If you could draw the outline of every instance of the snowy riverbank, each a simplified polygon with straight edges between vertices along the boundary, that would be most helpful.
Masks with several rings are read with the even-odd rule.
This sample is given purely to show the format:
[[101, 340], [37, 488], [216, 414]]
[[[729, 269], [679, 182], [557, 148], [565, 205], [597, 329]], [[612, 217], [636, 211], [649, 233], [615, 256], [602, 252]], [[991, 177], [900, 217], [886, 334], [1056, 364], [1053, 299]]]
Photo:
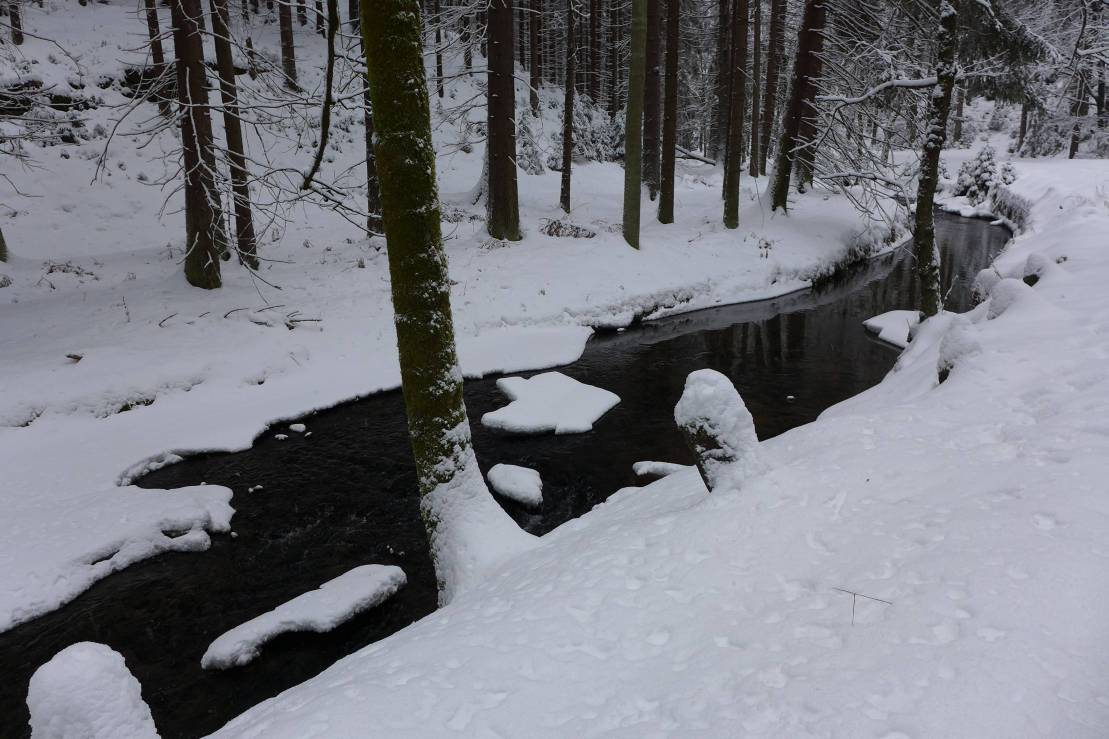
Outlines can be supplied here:
[[[13, 283], [0, 290], [0, 461], [0, 506], [8, 523], [0, 543], [0, 631], [57, 607], [112, 571], [160, 551], [205, 548], [208, 531], [226, 531], [226, 489], [196, 492], [184, 508], [179, 496], [142, 493], [127, 484], [142, 472], [194, 451], [244, 449], [271, 424], [398, 384], [388, 276], [381, 240], [367, 243], [348, 222], [328, 211], [304, 207], [265, 230], [262, 276], [281, 290], [251, 280], [243, 269], [225, 263], [223, 289], [207, 292], [186, 286], [179, 266], [184, 230], [178, 193], [158, 216], [165, 193], [158, 185], [173, 138], [164, 133], [142, 149], [143, 136], [118, 135], [108, 148], [101, 176], [93, 182], [106, 131], [126, 100], [118, 86], [96, 87], [92, 80], [119, 78], [126, 66], [143, 60], [134, 49], [145, 30], [130, 4], [91, 4], [77, 16], [59, 8], [26, 8], [26, 25], [40, 36], [66, 39], [71, 58], [33, 37], [20, 49], [48, 85], [77, 80], [101, 105], [84, 113], [92, 140], [35, 150], [37, 168], [9, 173], [17, 188], [36, 197], [4, 199], [15, 214], [2, 223], [13, 257], [0, 269]], [[554, 238], [539, 232], [546, 220], [558, 218], [559, 173], [519, 176], [524, 242], [491, 244], [466, 197], [481, 169], [482, 146], [468, 153], [456, 150], [454, 127], [442, 125], [435, 137], [446, 153], [439, 161], [446, 222], [456, 324], [464, 372], [471, 375], [549, 367], [577, 359], [593, 326], [623, 326], [637, 317], [773, 296], [803, 287], [810, 277], [826, 273], [850, 254], [863, 221], [844, 199], [817, 191], [797, 200], [788, 217], [769, 213], [764, 179], [744, 179], [739, 231], [721, 226], [720, 173], [697, 163], [680, 165], [675, 224], [663, 227], [654, 220], [654, 204], [644, 199], [642, 251], [629, 249], [618, 232], [623, 172], [617, 164], [587, 164], [575, 167], [573, 222], [596, 231], [595, 239]], [[338, 136], [325, 168], [338, 171], [359, 164], [361, 134]], [[309, 34], [298, 51], [307, 85], [317, 84], [323, 43]], [[297, 141], [269, 142], [298, 163], [307, 163], [309, 130]], [[142, 525], [128, 525], [116, 514], [141, 496], [145, 502]], [[256, 45], [276, 53], [276, 26], [256, 28]], [[473, 86], [463, 78], [450, 87], [447, 101], [468, 99]], [[557, 128], [556, 111], [545, 105], [543, 124], [548, 132]], [[554, 88], [544, 90], [544, 101], [558, 99]], [[357, 118], [347, 111], [335, 126]], [[173, 541], [163, 531], [188, 537]]]
[[[818, 421], [761, 444], [769, 470], [739, 494], [708, 497], [691, 469], [616, 495], [596, 510], [545, 537], [541, 546], [435, 615], [344, 660], [318, 677], [252, 710], [216, 734], [221, 737], [300, 737], [311, 726], [330, 736], [530, 735], [821, 736], [1100, 737], [1109, 731], [1109, 630], [1102, 615], [1109, 603], [1105, 574], [1109, 517], [1103, 482], [1109, 466], [1109, 385], [1108, 277], [1109, 169], [1103, 161], [1020, 161], [1021, 177], [1010, 189], [1031, 204], [1027, 226], [995, 264], [999, 278], [989, 301], [963, 317], [946, 315], [925, 323], [895, 369], [881, 385], [826, 412]], [[1039, 275], [1033, 287], [1021, 281], [1028, 266]]]

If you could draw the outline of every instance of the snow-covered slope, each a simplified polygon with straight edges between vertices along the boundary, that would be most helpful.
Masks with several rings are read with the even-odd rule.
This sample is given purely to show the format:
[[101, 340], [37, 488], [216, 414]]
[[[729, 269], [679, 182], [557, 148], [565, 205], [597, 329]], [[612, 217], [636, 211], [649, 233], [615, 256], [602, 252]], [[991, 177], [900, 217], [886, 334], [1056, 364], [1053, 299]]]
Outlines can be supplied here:
[[[943, 316], [923, 324], [893, 373], [880, 385], [804, 426], [760, 445], [769, 472], [748, 480], [742, 493], [708, 496], [692, 468], [643, 488], [624, 490], [586, 516], [544, 537], [540, 547], [506, 566], [486, 583], [411, 627], [344, 660], [318, 677], [250, 711], [217, 733], [217, 737], [301, 737], [310, 730], [329, 737], [387, 736], [976, 737], [1105, 737], [1109, 731], [1109, 590], [1109, 502], [1104, 484], [1109, 467], [1109, 291], [1109, 250], [1109, 167], [1100, 162], [1022, 162], [1014, 192], [1032, 203], [1029, 232], [1018, 237], [996, 264], [1001, 276], [990, 302], [963, 317]], [[1030, 258], [1042, 273], [1034, 288], [1020, 282]]]

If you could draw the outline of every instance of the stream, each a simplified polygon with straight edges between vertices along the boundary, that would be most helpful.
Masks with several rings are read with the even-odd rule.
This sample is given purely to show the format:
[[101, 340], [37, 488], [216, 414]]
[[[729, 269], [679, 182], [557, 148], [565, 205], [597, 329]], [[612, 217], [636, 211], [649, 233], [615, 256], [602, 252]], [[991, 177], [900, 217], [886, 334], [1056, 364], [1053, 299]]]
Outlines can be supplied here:
[[[101, 641], [121, 653], [140, 683], [161, 735], [167, 739], [203, 736], [257, 703], [314, 676], [339, 659], [431, 613], [436, 607], [435, 579], [421, 523], [401, 395], [395, 389], [304, 417], [310, 436], [292, 433], [283, 442], [274, 438], [280, 427], [262, 434], [248, 451], [199, 455], [151, 473], [136, 483], [144, 487], [170, 488], [207, 482], [232, 488], [236, 537], [215, 536], [208, 552], [161, 555], [110, 576], [62, 608], [0, 635], [0, 737], [29, 737], [26, 691], [31, 673], [60, 650], [77, 641]], [[812, 288], [769, 300], [715, 308], [635, 325], [628, 330], [594, 335], [578, 362], [556, 369], [576, 379], [616, 392], [622, 401], [583, 435], [510, 436], [492, 432], [479, 424], [481, 415], [508, 402], [495, 387], [496, 375], [465, 382], [465, 395], [481, 469], [503, 462], [534, 468], [542, 474], [544, 504], [536, 513], [504, 499], [500, 503], [527, 530], [540, 535], [586, 512], [621, 487], [638, 484], [631, 465], [640, 459], [693, 463], [672, 420], [688, 372], [709, 366], [731, 377], [752, 413], [761, 439], [814, 420], [823, 410], [878, 383], [894, 364], [898, 351], [867, 334], [861, 321], [879, 313], [918, 304], [908, 245]], [[202, 671], [199, 658], [218, 635], [360, 564], [398, 564], [409, 582], [394, 598], [326, 634], [286, 634], [269, 643], [251, 665], [223, 671]], [[964, 311], [971, 307], [971, 281], [1003, 249], [1010, 232], [984, 221], [936, 213], [948, 310]]]

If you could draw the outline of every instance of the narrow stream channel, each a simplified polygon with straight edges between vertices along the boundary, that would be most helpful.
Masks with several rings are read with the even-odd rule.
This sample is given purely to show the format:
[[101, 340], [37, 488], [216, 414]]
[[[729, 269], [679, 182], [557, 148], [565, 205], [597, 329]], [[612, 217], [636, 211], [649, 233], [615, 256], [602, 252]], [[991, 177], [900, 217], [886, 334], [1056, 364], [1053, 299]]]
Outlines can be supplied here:
[[[150, 474], [137, 483], [146, 487], [170, 488], [206, 482], [232, 488], [236, 538], [216, 537], [210, 550], [199, 554], [166, 554], [112, 575], [63, 608], [0, 635], [0, 737], [29, 737], [26, 691], [31, 673], [64, 647], [81, 640], [102, 642], [121, 652], [140, 683], [164, 739], [206, 735], [251, 706], [317, 674], [338, 659], [383, 638], [435, 610], [435, 578], [417, 511], [416, 486], [400, 393], [392, 390], [303, 418], [312, 434], [279, 441], [268, 431], [247, 452], [201, 455]], [[590, 339], [582, 359], [558, 371], [617, 393], [623, 400], [586, 434], [566, 436], [503, 436], [484, 429], [477, 419], [506, 402], [491, 377], [466, 383], [465, 394], [481, 469], [503, 462], [537, 468], [544, 481], [544, 508], [535, 514], [504, 501], [505, 508], [528, 530], [540, 535], [587, 511], [619, 488], [637, 483], [630, 466], [640, 460], [692, 462], [673, 423], [672, 411], [689, 372], [709, 366], [732, 378], [754, 416], [760, 438], [768, 438], [814, 419], [826, 408], [879, 382], [895, 362], [897, 352], [867, 335], [860, 322], [881, 312], [915, 306], [918, 294], [905, 248], [859, 267], [827, 284], [772, 300], [724, 307], [668, 318]], [[287, 634], [268, 644], [252, 665], [225, 671], [202, 671], [199, 657], [219, 634], [352, 568], [369, 562], [402, 566], [410, 582], [395, 598], [327, 634]], [[987, 222], [937, 214], [949, 310], [970, 308], [970, 281], [1003, 247], [1010, 233]]]

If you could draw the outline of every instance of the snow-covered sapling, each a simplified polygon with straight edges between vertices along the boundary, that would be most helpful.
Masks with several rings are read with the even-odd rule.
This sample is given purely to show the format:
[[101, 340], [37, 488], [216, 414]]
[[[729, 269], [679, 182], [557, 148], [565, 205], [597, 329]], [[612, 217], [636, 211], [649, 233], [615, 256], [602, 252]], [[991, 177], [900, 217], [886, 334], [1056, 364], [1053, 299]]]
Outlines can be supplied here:
[[695, 456], [698, 469], [709, 490], [739, 489], [743, 482], [761, 467], [757, 436], [752, 417], [729, 378], [714, 370], [704, 369], [692, 372], [687, 378], [683, 393], [674, 411], [675, 420]]

